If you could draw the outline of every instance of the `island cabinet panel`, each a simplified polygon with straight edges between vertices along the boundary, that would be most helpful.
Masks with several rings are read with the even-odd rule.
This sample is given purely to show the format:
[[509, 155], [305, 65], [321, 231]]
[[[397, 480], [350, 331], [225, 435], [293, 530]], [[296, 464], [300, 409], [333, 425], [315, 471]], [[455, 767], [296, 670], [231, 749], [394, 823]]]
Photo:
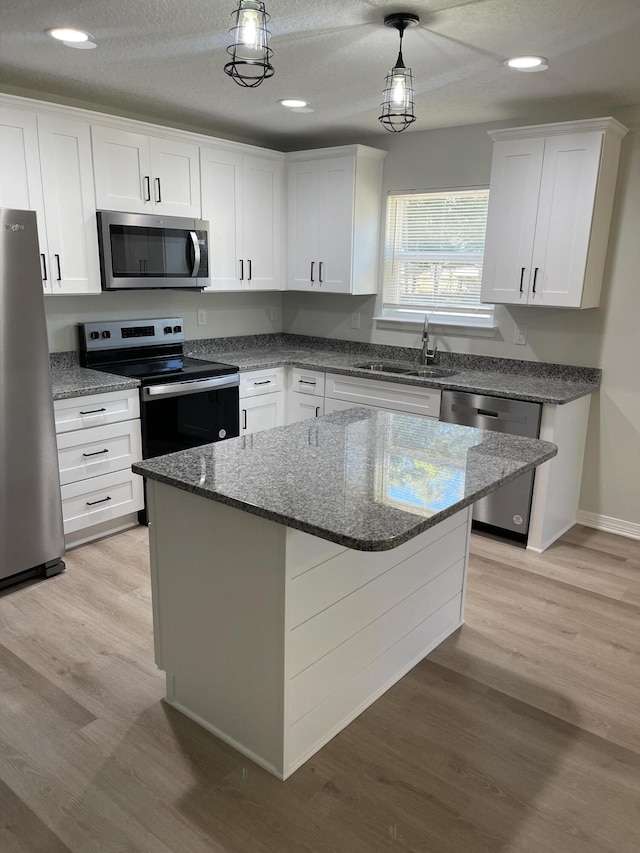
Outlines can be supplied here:
[[461, 624], [471, 513], [466, 509], [394, 549], [378, 552], [361, 552], [153, 480], [148, 480], [153, 613], [157, 664], [167, 675], [167, 702], [283, 780]]

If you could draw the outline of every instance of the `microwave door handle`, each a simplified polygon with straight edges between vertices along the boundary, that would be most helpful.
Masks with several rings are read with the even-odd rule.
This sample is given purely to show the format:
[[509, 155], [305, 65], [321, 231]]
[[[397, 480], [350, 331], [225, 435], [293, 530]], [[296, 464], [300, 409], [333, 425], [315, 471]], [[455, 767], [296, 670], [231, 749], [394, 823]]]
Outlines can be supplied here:
[[196, 231], [190, 231], [189, 234], [192, 241], [194, 254], [194, 259], [193, 268], [191, 273], [191, 277], [197, 277], [199, 272], [201, 261], [201, 254], [200, 245]]

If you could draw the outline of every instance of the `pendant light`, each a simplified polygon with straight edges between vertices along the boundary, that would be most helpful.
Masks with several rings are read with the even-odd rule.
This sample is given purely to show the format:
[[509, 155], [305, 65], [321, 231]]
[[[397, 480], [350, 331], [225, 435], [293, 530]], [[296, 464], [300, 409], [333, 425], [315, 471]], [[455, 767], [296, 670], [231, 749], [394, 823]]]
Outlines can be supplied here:
[[386, 129], [392, 132], [400, 132], [406, 129], [415, 121], [413, 80], [410, 68], [405, 67], [402, 55], [402, 41], [404, 32], [407, 27], [415, 25], [419, 22], [419, 16], [411, 13], [396, 13], [385, 16], [384, 25], [398, 30], [400, 41], [399, 53], [394, 67], [387, 73], [383, 95], [382, 111], [379, 117], [380, 121]]
[[232, 59], [224, 67], [224, 71], [242, 87], [256, 88], [265, 79], [274, 75], [274, 67], [269, 63], [273, 52], [268, 45], [270, 34], [266, 26], [270, 18], [265, 9], [265, 4], [256, 0], [239, 0], [238, 8], [231, 14], [235, 17], [235, 24], [230, 31], [234, 42], [226, 49]]

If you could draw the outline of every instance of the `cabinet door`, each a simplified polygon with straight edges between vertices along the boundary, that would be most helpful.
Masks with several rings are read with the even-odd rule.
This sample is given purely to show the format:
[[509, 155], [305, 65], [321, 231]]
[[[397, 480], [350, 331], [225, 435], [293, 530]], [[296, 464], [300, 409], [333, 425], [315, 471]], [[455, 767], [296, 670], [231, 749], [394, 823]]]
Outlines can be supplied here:
[[180, 216], [200, 218], [201, 211], [199, 164], [199, 150], [197, 145], [158, 137], [149, 137], [149, 143], [151, 170], [151, 195], [155, 212], [170, 216]]
[[289, 424], [318, 417], [324, 414], [324, 398], [295, 392], [291, 392], [287, 401], [287, 423]]
[[98, 209], [102, 209], [135, 213], [152, 212], [151, 170], [149, 152], [149, 138], [145, 135], [98, 125], [91, 128], [94, 166], [96, 202]]
[[240, 435], [257, 432], [271, 428], [284, 425], [285, 417], [284, 392], [281, 391], [252, 398], [240, 399]]
[[355, 157], [342, 157], [322, 162], [319, 198], [320, 205], [318, 239], [318, 286], [321, 291], [349, 293], [351, 289], [351, 273], [354, 219]]
[[297, 290], [318, 290], [318, 271], [319, 253], [318, 244], [320, 203], [319, 194], [320, 190], [319, 167], [316, 161], [292, 163], [288, 170], [288, 216], [289, 226], [288, 249], [288, 289]]
[[233, 152], [202, 147], [201, 155], [202, 218], [210, 223], [211, 240], [209, 250], [210, 285], [206, 290], [238, 290], [242, 289], [241, 272], [244, 268], [242, 239], [243, 229], [242, 223], [243, 155]]
[[2, 154], [0, 161], [0, 208], [28, 209], [36, 211], [38, 233], [42, 264], [43, 285], [46, 291], [50, 291], [50, 281], [47, 257], [47, 246], [37, 130], [37, 122], [35, 113], [1, 107], [0, 112], [0, 150]]
[[532, 262], [533, 276], [529, 300], [530, 304], [570, 307], [580, 307], [590, 240], [603, 136], [601, 132], [571, 134], [547, 138], [545, 148]]
[[244, 285], [247, 290], [276, 290], [283, 289], [281, 262], [282, 250], [282, 235], [284, 167], [281, 162], [263, 158], [245, 156], [243, 172], [243, 237], [245, 266], [244, 271]]
[[530, 282], [532, 278], [532, 256], [545, 142], [544, 138], [509, 140], [495, 143], [492, 162], [486, 239], [483, 267], [481, 298], [483, 302], [510, 304], [527, 304]]
[[79, 121], [41, 115], [38, 122], [44, 202], [49, 255], [49, 271], [52, 293], [96, 293], [101, 291], [98, 253], [96, 215], [89, 125]]

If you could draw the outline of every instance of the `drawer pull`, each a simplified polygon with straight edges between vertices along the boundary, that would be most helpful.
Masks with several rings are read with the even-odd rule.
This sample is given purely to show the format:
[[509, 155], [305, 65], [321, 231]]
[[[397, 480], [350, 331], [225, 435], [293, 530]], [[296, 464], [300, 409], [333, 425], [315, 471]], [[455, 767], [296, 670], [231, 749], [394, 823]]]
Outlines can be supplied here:
[[254, 381], [254, 386], [260, 386], [264, 385], [271, 384], [271, 380], [264, 380], [262, 381]]
[[107, 448], [102, 450], [89, 453], [82, 453], [83, 457], [91, 457], [104, 454], [109, 452]]
[[107, 502], [111, 500], [111, 496], [108, 496], [102, 499], [90, 502], [86, 502], [86, 506], [91, 506], [102, 503]]
[[317, 381], [313, 380], [313, 381], [301, 379], [299, 381], [300, 384], [310, 385], [311, 386], [315, 386]]
[[108, 410], [104, 407], [94, 410], [80, 411], [80, 415], [86, 415], [98, 413], [107, 411]]

